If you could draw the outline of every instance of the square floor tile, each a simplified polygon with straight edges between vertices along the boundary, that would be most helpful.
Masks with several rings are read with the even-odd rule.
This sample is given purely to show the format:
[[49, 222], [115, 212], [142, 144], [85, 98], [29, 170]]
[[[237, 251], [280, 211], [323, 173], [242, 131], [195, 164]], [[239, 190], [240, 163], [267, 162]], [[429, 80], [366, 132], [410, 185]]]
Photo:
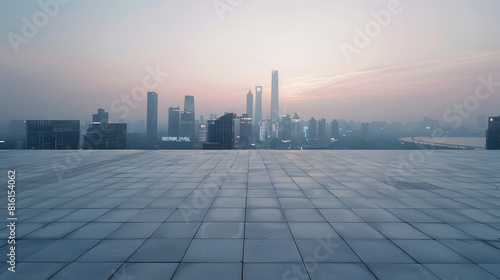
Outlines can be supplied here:
[[308, 268], [311, 280], [325, 280], [338, 279], [361, 280], [367, 280], [376, 279], [366, 266], [362, 264], [336, 263], [319, 263], [314, 268]]
[[76, 260], [75, 262], [92, 263], [121, 263], [127, 260], [142, 244], [146, 240], [140, 239], [129, 239], [127, 240], [104, 240], [99, 243]]
[[408, 280], [440, 280], [423, 266], [418, 264], [368, 264], [369, 268], [375, 275], [379, 280], [399, 280], [403, 279]]
[[186, 251], [192, 239], [149, 239], [128, 259], [128, 262], [154, 263], [163, 262], [180, 262]]
[[244, 246], [244, 262], [264, 263], [265, 262], [302, 262], [300, 255], [294, 242], [290, 239], [246, 239]]
[[194, 279], [199, 280], [228, 280], [241, 279], [242, 269], [242, 263], [181, 263], [178, 268], [172, 280], [190, 280]]
[[124, 263], [120, 269], [115, 273], [111, 279], [112, 280], [130, 279], [137, 280], [159, 280], [170, 279], [173, 275], [178, 266], [178, 263]]
[[196, 238], [243, 238], [245, 226], [243, 222], [203, 222], [198, 230], [197, 235], [196, 233]]
[[394, 240], [393, 242], [397, 245], [412, 257], [420, 263], [470, 263], [470, 261], [460, 255], [456, 252], [447, 247], [435, 240]]
[[182, 262], [234, 262], [241, 263], [243, 250], [243, 239], [194, 239], [191, 243]]

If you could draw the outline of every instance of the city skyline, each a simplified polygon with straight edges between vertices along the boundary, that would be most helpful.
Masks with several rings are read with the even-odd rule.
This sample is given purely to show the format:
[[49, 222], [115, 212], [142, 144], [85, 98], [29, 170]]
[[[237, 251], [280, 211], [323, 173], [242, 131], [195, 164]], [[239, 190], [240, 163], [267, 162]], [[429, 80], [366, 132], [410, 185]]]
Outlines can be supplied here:
[[[0, 57], [6, 66], [0, 70], [1, 98], [10, 102], [0, 113], [0, 121], [19, 119], [85, 119], [97, 107], [107, 109], [113, 118], [132, 122], [143, 119], [146, 112], [146, 98], [136, 101], [124, 117], [124, 111], [113, 111], [113, 102], [134, 93], [134, 89], [146, 81], [160, 97], [158, 104], [158, 124], [167, 124], [169, 107], [181, 106], [185, 95], [196, 96], [199, 105], [196, 117], [229, 111], [244, 113], [246, 106], [244, 97], [249, 87], [262, 86], [262, 118], [270, 117], [271, 81], [268, 72], [276, 68], [280, 74], [280, 114], [298, 114], [304, 118], [351, 119], [358, 121], [418, 121], [427, 116], [443, 121], [443, 113], [473, 94], [481, 78], [500, 81], [500, 38], [494, 35], [500, 20], [497, 16], [500, 4], [494, 1], [483, 1], [481, 5], [475, 5], [470, 0], [436, 2], [427, 1], [401, 1], [397, 13], [387, 16], [389, 1], [375, 1], [368, 3], [341, 1], [335, 3], [290, 1], [284, 6], [278, 2], [260, 1], [239, 4], [224, 12], [215, 9], [212, 0], [203, 3], [119, 2], [98, 3], [93, 1], [61, 3], [43, 26], [36, 26], [31, 38], [19, 39], [33, 22], [33, 16], [45, 11], [37, 2], [12, 3], [0, 12], [5, 24], [0, 27], [4, 40], [0, 41]], [[493, 94], [486, 102], [482, 101], [470, 118], [473, 123], [476, 115], [498, 115], [499, 94]], [[379, 22], [380, 30], [361, 47], [355, 43], [370, 24]], [[86, 14], [93, 12], [93, 21], [88, 23]], [[260, 21], [255, 22], [254, 17], [258, 12]], [[70, 26], [80, 26], [76, 31]]]

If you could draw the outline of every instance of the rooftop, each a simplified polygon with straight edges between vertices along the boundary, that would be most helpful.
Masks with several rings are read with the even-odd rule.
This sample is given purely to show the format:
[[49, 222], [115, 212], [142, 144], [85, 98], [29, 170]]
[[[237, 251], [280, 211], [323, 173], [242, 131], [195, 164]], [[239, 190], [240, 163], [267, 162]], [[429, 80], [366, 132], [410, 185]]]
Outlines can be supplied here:
[[0, 161], [4, 190], [0, 192], [0, 219], [7, 225], [7, 170], [16, 169], [16, 273], [7, 271], [6, 255], [9, 251], [7, 244], [9, 229], [3, 226], [0, 232], [0, 279], [168, 279], [182, 280], [189, 279], [260, 279], [498, 279], [500, 272], [500, 151], [273, 151], [267, 150], [191, 151], [87, 151], [0, 151]]

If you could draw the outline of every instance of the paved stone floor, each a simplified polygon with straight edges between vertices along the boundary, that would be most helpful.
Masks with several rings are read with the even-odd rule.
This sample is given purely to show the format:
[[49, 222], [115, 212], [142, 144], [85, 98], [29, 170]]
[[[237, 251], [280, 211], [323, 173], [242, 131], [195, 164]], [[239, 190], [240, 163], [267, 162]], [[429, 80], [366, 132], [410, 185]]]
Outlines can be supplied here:
[[17, 212], [16, 241], [16, 273], [7, 271], [7, 239], [10, 229], [1, 226], [0, 279], [176, 279], [246, 279], [405, 279], [498, 279], [500, 272], [500, 153], [494, 151], [232, 151], [0, 151], [0, 171], [4, 190], [0, 190], [0, 222], [7, 224], [7, 170], [16, 169]]

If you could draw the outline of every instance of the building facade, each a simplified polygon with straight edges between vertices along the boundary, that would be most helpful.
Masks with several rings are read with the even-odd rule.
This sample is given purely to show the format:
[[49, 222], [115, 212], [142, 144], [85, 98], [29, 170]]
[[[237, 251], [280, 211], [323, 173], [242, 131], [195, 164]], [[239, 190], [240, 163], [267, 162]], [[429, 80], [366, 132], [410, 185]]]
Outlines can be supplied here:
[[500, 150], [500, 116], [496, 116], [498, 117], [489, 117], [488, 120], [488, 127], [486, 141], [486, 149], [489, 150]]
[[279, 86], [278, 71], [276, 70], [272, 70], [272, 78], [271, 99], [271, 122], [274, 123], [278, 123], [280, 122], [279, 103]]
[[27, 120], [26, 123], [27, 149], [50, 149], [54, 150], [69, 149], [80, 149], [80, 120]]
[[148, 136], [152, 139], [156, 139], [157, 137], [158, 121], [158, 94], [155, 92], [148, 92], [147, 95], [147, 132]]
[[180, 108], [178, 107], [170, 107], [169, 109], [168, 130], [168, 136], [171, 137], [180, 137], [180, 123], [181, 125], [180, 116]]

